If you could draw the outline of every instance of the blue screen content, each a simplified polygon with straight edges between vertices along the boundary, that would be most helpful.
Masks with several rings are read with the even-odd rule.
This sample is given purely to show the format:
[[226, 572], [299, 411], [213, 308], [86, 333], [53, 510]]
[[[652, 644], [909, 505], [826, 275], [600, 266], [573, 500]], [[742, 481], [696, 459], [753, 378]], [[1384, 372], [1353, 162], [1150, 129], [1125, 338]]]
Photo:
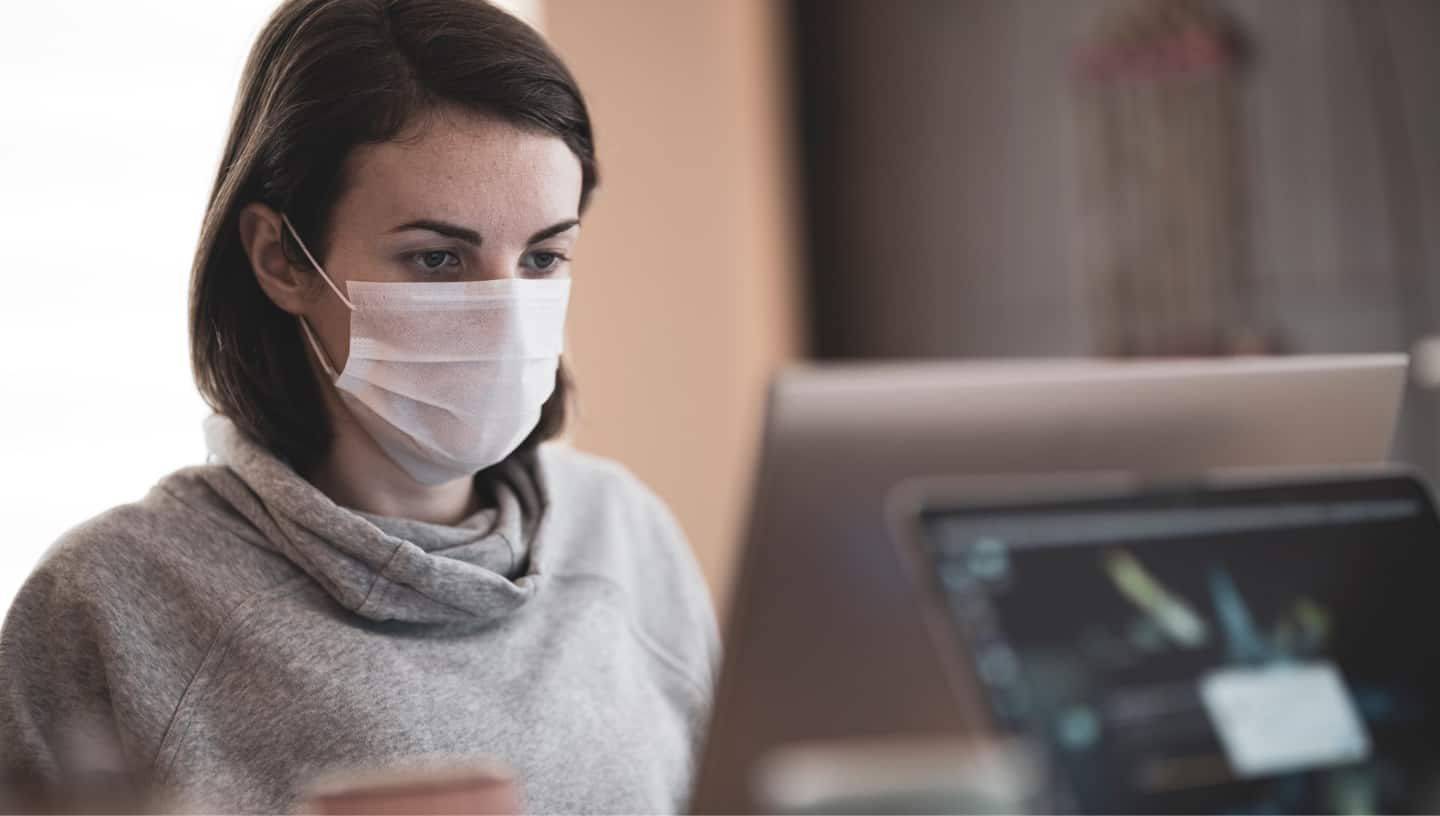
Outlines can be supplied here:
[[1440, 531], [1425, 493], [1407, 479], [1367, 483], [1360, 488], [1258, 489], [1234, 492], [1176, 492], [1016, 509], [936, 510], [925, 513], [927, 539], [942, 591], [997, 728], [1034, 737], [1050, 760], [1058, 810], [1089, 812], [1319, 813], [1436, 812], [1440, 807], [1440, 636]]

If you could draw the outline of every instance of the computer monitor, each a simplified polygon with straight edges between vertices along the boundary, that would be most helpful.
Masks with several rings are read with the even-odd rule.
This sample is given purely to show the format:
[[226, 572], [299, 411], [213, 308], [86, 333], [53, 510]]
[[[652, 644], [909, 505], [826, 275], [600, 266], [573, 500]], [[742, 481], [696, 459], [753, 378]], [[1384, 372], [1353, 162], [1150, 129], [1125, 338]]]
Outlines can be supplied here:
[[1052, 810], [1089, 813], [1356, 813], [1435, 812], [1440, 802], [1440, 642], [1429, 635], [1428, 622], [1440, 615], [1433, 579], [1440, 573], [1440, 526], [1426, 487], [1407, 473], [1336, 478], [1108, 489], [1012, 501], [936, 493], [915, 516], [914, 535], [902, 536], [927, 603], [937, 646], [950, 666], [957, 696], [976, 705], [991, 734], [1031, 740], [1048, 758]]
[[795, 741], [897, 734], [954, 734], [972, 727], [956, 702], [925, 631], [918, 598], [901, 569], [886, 529], [883, 506], [887, 492], [905, 478], [928, 475], [1114, 470], [1177, 475], [1223, 467], [1330, 467], [1384, 460], [1388, 453], [1404, 379], [1404, 354], [1135, 362], [926, 363], [807, 366], [784, 372], [773, 383], [750, 522], [725, 628], [726, 654], [692, 801], [698, 812], [749, 812], [757, 809], [750, 777], [760, 755]]

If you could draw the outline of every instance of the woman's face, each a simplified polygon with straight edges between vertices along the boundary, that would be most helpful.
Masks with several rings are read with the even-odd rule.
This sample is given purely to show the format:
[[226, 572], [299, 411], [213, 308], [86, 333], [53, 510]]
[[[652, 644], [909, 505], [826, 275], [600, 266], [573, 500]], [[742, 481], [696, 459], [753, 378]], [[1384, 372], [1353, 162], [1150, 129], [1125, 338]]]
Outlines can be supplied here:
[[[443, 110], [400, 140], [356, 148], [346, 162], [344, 187], [333, 211], [324, 269], [341, 291], [346, 291], [346, 281], [426, 282], [569, 277], [569, 260], [579, 233], [578, 209], [582, 183], [581, 163], [560, 138], [463, 111]], [[337, 370], [343, 370], [348, 353], [350, 311], [321, 281], [303, 312]]]

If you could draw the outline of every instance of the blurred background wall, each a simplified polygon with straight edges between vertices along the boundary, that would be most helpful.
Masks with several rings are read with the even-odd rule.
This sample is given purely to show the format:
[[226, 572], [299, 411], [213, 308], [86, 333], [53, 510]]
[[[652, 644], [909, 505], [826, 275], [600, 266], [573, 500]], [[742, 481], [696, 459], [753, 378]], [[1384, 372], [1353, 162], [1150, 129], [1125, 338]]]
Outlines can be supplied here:
[[[1075, 100], [1077, 54], [1108, 10], [1145, 7], [1133, 0], [796, 0], [794, 21], [809, 210], [814, 352], [822, 357], [1085, 355], [1097, 352], [1097, 329], [1078, 261], [1078, 163]], [[1242, 221], [1259, 320], [1287, 352], [1402, 350], [1440, 325], [1440, 76], [1440, 4], [1423, 0], [1228, 0], [1201, 5], [1232, 18], [1250, 54], [1239, 80]], [[1400, 455], [1433, 468], [1438, 450], [1424, 427], [1438, 407], [1419, 391], [1410, 395]]]
[[[816, 352], [823, 356], [1091, 354], [1092, 334], [1073, 251], [1076, 166], [1073, 87], [1076, 51], [1114, 1], [1104, 0], [799, 0], [796, 21], [803, 66], [813, 220]], [[1440, 163], [1433, 148], [1440, 134], [1440, 6], [1427, 0], [1232, 0], [1218, 5], [1237, 20], [1254, 56], [1240, 83], [1252, 255], [1265, 314], [1296, 351], [1395, 349], [1405, 341], [1396, 315], [1405, 275], [1440, 276], [1440, 231], [1427, 230], [1427, 267], [1400, 269], [1392, 221], [1417, 219], [1440, 225]], [[1404, 171], [1423, 193], [1418, 211], [1396, 212], [1385, 163], [1398, 147], [1417, 161]]]
[[577, 254], [568, 352], [579, 383], [579, 419], [572, 437], [578, 447], [620, 459], [666, 499], [688, 533], [717, 600], [723, 604], [749, 495], [766, 382], [775, 365], [800, 353], [803, 321], [796, 287], [801, 260], [791, 145], [784, 5], [769, 1], [677, 2], [670, 0], [546, 0], [546, 31], [581, 83], [595, 123], [602, 178]]

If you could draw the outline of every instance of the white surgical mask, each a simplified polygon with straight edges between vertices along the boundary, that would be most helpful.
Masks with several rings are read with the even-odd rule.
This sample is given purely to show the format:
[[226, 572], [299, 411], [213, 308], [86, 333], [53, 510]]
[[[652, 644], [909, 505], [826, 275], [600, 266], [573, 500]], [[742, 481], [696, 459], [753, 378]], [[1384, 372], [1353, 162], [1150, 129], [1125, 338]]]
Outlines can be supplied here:
[[569, 279], [506, 279], [470, 282], [392, 283], [347, 281], [348, 298], [322, 269], [285, 216], [285, 224], [319, 274], [351, 312], [349, 354], [343, 371], [338, 373], [302, 317], [301, 328], [351, 414], [388, 456], [420, 483], [433, 485], [468, 476], [503, 460], [520, 445], [537, 424], [543, 405], [554, 391], [570, 288]]

